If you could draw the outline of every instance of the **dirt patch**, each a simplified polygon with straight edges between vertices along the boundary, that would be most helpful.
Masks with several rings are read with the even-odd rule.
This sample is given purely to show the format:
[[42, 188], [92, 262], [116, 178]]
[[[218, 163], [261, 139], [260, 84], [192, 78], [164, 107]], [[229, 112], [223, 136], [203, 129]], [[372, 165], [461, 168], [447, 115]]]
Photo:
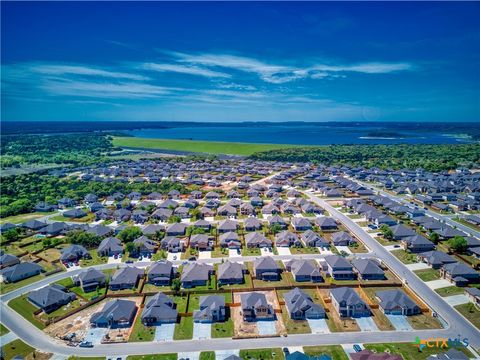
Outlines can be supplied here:
[[[76, 333], [75, 340], [78, 341], [83, 340], [91, 328], [90, 323], [90, 319], [93, 314], [102, 310], [104, 306], [109, 299], [105, 299], [100, 302], [80, 311], [77, 313], [47, 327], [44, 331], [49, 335], [55, 338], [62, 339], [66, 336], [72, 333]], [[130, 334], [131, 328], [113, 329], [108, 330], [108, 334], [113, 341], [120, 341], [121, 338], [127, 339]], [[136, 302], [138, 307], [141, 303], [141, 297], [129, 297], [128, 299]]]

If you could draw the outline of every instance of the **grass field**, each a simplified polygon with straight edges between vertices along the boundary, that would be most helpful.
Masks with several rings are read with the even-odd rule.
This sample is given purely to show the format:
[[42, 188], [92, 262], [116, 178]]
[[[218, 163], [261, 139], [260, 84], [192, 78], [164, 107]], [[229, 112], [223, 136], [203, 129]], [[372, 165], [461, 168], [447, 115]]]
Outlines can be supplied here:
[[340, 345], [331, 345], [329, 346], [306, 346], [303, 348], [305, 353], [306, 354], [310, 356], [318, 356], [322, 354], [326, 354], [330, 356], [332, 359], [339, 360], [349, 360], [348, 356]]
[[33, 313], [38, 310], [34, 305], [30, 303], [27, 299], [28, 294], [26, 294], [11, 300], [8, 304], [10, 307], [16, 311], [27, 320], [37, 327], [37, 328], [41, 329], [45, 328], [44, 324], [35, 317]]
[[137, 316], [136, 320], [133, 327], [131, 334], [128, 341], [131, 342], [149, 341], [153, 341], [155, 336], [155, 327], [151, 326], [144, 326], [141, 321], [141, 316]]
[[179, 354], [175, 353], [171, 353], [169, 354], [147, 355], [131, 355], [127, 357], [127, 360], [177, 360]]
[[7, 329], [3, 324], [0, 324], [0, 336], [2, 336], [8, 333], [9, 333], [8, 327]]
[[459, 305], [455, 306], [455, 310], [456, 309], [467, 319], [475, 326], [479, 329], [480, 329], [480, 310], [477, 309], [474, 304], [469, 302], [469, 303]]
[[273, 348], [271, 349], [264, 349], [244, 350], [240, 350], [239, 354], [242, 359], [247, 360], [253, 359], [260, 360], [284, 360], [284, 355], [281, 348]]
[[24, 358], [31, 354], [35, 351], [35, 349], [26, 344], [19, 339], [17, 339], [3, 346], [2, 347], [2, 359], [9, 360], [15, 357], [16, 356], [21, 356]]
[[174, 333], [173, 339], [176, 340], [187, 340], [192, 339], [193, 335], [193, 318], [194, 317], [191, 316], [187, 317], [181, 317], [180, 323], [176, 323]]
[[7, 223], [11, 223], [15, 224], [24, 222], [35, 219], [41, 218], [48, 215], [55, 213], [53, 212], [35, 212], [33, 213], [23, 214], [7, 217], [0, 219], [0, 224]]
[[185, 140], [155, 139], [151, 139], [131, 137], [114, 137], [112, 142], [114, 146], [125, 147], [151, 149], [157, 149], [181, 151], [206, 153], [217, 154], [223, 154], [242, 155], [247, 156], [257, 152], [279, 149], [296, 147], [295, 145], [277, 144], [262, 144], [246, 143], [224, 142], [195, 141]]
[[462, 294], [464, 293], [464, 289], [460, 287], [454, 286], [451, 286], [447, 287], [436, 289], [435, 290], [439, 295], [443, 297], [455, 295]]
[[[398, 343], [394, 344], [365, 344], [364, 347], [372, 351], [376, 351], [378, 353], [384, 352], [387, 350], [392, 354], [398, 354], [402, 356], [404, 360], [424, 360], [431, 356], [439, 353], [439, 349], [434, 347], [430, 348], [426, 347], [420, 352], [417, 347], [410, 343]], [[466, 355], [471, 357], [473, 355], [465, 348], [456, 348], [466, 354]]]
[[426, 282], [434, 280], [438, 280], [440, 277], [440, 275], [439, 270], [433, 269], [423, 269], [421, 270], [417, 270], [413, 272], [421, 279]]

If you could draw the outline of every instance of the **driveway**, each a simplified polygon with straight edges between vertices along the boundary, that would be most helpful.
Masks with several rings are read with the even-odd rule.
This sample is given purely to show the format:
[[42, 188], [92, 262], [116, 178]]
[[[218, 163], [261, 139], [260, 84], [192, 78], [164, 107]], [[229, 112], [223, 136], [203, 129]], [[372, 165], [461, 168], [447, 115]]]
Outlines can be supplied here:
[[199, 360], [200, 358], [200, 352], [179, 352], [177, 355], [177, 359], [180, 360], [184, 359], [184, 360], [188, 359], [189, 360]]
[[469, 298], [464, 294], [457, 294], [459, 295], [447, 296], [449, 297], [444, 297], [444, 299], [449, 305], [454, 306], [467, 303], [469, 302]]
[[317, 334], [330, 333], [330, 331], [327, 324], [326, 319], [307, 319], [307, 321], [311, 330], [312, 334]]
[[211, 330], [212, 324], [207, 324], [194, 322], [193, 329], [193, 339], [195, 340], [206, 339], [210, 339], [211, 337]]
[[198, 259], [210, 259], [211, 257], [211, 251], [199, 251], [199, 254]]
[[291, 253], [290, 248], [286, 247], [277, 247], [278, 255], [291, 255]]
[[257, 323], [257, 327], [259, 335], [271, 335], [276, 334], [275, 323], [275, 321], [258, 321]]
[[176, 257], [176, 260], [180, 260], [181, 253], [180, 255], [180, 253], [176, 253], [168, 252], [167, 255], [167, 260], [170, 261], [175, 261], [174, 257]]
[[379, 330], [374, 321], [372, 317], [362, 317], [360, 318], [355, 318], [356, 321], [361, 330], [362, 331], [366, 332], [373, 331], [379, 331]]
[[106, 263], [111, 264], [117, 264], [122, 263], [122, 257], [120, 256], [116, 259], [115, 260], [114, 256], [110, 256], [109, 258], [108, 256], [108, 262]]
[[426, 282], [424, 282], [430, 289], [434, 290], [439, 288], [448, 287], [452, 285], [450, 282], [444, 279], [437, 279], [439, 280], [434, 280]]
[[402, 248], [397, 245], [388, 245], [383, 247], [388, 251], [392, 251], [397, 249], [401, 249]]
[[335, 246], [338, 251], [341, 252], [343, 251], [350, 255], [352, 254], [352, 253], [348, 246]]
[[401, 331], [412, 331], [413, 329], [409, 322], [408, 321], [406, 316], [404, 315], [397, 315], [385, 314], [385, 315], [389, 320], [396, 330]]
[[3, 346], [17, 339], [18, 337], [15, 333], [11, 332], [8, 333], [0, 337], [0, 346]]
[[228, 253], [229, 255], [227, 256], [232, 257], [238, 257], [242, 255], [237, 253], [237, 249], [228, 249]]
[[321, 247], [317, 247], [317, 250], [318, 248], [320, 254], [325, 255], [332, 255], [333, 253], [330, 249], [326, 249]]
[[418, 262], [420, 263], [416, 263], [404, 265], [410, 270], [413, 271], [418, 270], [429, 269], [430, 267], [429, 265], [423, 262]]
[[91, 328], [87, 333], [83, 340], [87, 342], [91, 342], [92, 344], [96, 345], [100, 344], [103, 337], [108, 331], [108, 329], [102, 328]]
[[224, 360], [228, 357], [232, 355], [239, 356], [240, 352], [240, 350], [238, 349], [230, 349], [226, 350], [219, 350], [215, 351], [215, 354], [216, 360]]
[[260, 248], [261, 256], [270, 256], [274, 253], [272, 252], [270, 252], [267, 248]]
[[173, 339], [175, 325], [174, 323], [172, 324], [165, 324], [157, 325], [156, 328], [154, 339], [154, 341], [172, 341]]

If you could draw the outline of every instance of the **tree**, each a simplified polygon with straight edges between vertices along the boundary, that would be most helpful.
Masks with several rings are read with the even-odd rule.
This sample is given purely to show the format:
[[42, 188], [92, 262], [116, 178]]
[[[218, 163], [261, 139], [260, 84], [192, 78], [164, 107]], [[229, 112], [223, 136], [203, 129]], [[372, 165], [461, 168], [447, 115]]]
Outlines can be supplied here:
[[380, 226], [380, 230], [385, 239], [389, 239], [389, 240], [393, 239], [393, 232], [389, 226], [385, 224], [384, 224]]
[[177, 215], [175, 215], [171, 216], [168, 220], [168, 223], [180, 223], [181, 221], [181, 217]]
[[118, 238], [123, 241], [121, 242], [127, 243], [132, 242], [136, 239], [142, 235], [142, 231], [137, 227], [133, 226], [129, 226], [122, 230], [118, 235]]
[[[100, 243], [102, 238], [98, 236], [90, 233], [85, 232], [81, 230], [75, 230], [68, 233], [66, 238], [69, 243], [82, 245], [83, 246], [87, 248], [92, 248], [97, 247]], [[52, 245], [55, 246], [59, 244], [57, 243]]]
[[11, 229], [2, 234], [2, 240], [6, 243], [12, 242], [18, 240], [19, 238], [19, 233], [16, 227]]
[[178, 278], [174, 278], [172, 282], [171, 287], [173, 291], [179, 291], [181, 287], [181, 283], [179, 279]]
[[433, 232], [431, 234], [430, 232], [429, 238], [434, 244], [438, 244], [438, 243], [440, 239], [439, 235], [437, 233]]
[[448, 240], [448, 245], [454, 252], [459, 253], [463, 253], [466, 251], [467, 247], [467, 242], [465, 238], [461, 236], [456, 236], [453, 238]]
[[274, 235], [281, 231], [282, 230], [282, 226], [279, 224], [273, 224], [271, 225], [270, 226], [270, 230], [273, 234]]
[[44, 248], [47, 249], [51, 247], [52, 245], [52, 240], [50, 238], [46, 238], [44, 239], [43, 239], [42, 243]]
[[135, 244], [132, 242], [127, 242], [125, 246], [125, 250], [130, 254], [132, 254], [135, 250]]

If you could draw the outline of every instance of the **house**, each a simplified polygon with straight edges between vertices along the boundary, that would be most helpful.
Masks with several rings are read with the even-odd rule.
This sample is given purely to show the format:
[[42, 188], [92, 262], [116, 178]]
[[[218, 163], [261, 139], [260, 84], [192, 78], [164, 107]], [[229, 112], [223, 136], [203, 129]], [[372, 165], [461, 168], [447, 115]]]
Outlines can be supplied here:
[[246, 271], [245, 265], [238, 263], [227, 261], [219, 264], [218, 269], [217, 280], [220, 285], [231, 284], [240, 284], [244, 283], [244, 275]]
[[89, 268], [73, 278], [73, 281], [76, 286], [80, 286], [85, 293], [89, 292], [94, 291], [98, 288], [104, 286], [106, 282], [106, 275], [102, 272], [93, 268]]
[[186, 288], [190, 288], [198, 286], [204, 286], [208, 284], [211, 276], [214, 273], [213, 266], [205, 264], [195, 263], [189, 263], [184, 266], [181, 276], [182, 287]]
[[356, 258], [351, 261], [354, 270], [362, 280], [384, 280], [385, 276], [384, 272], [375, 260], [369, 259], [360, 258]]
[[453, 283], [457, 286], [465, 286], [471, 283], [476, 283], [480, 281], [480, 273], [463, 263], [457, 262], [445, 264], [440, 269], [440, 276], [443, 278], [448, 280]]
[[17, 227], [16, 225], [9, 222], [5, 222], [7, 223], [0, 224], [0, 234], [16, 228]]
[[275, 315], [273, 307], [268, 303], [266, 297], [264, 293], [252, 292], [248, 293], [244, 293], [240, 295], [241, 303], [241, 307], [244, 321], [270, 320], [275, 319]]
[[219, 239], [220, 241], [220, 246], [225, 248], [234, 249], [240, 249], [241, 247], [241, 242], [236, 232], [229, 232], [221, 234]]
[[301, 235], [301, 240], [306, 247], [314, 247], [329, 248], [330, 246], [329, 242], [325, 239], [313, 231], [312, 230], [308, 230]]
[[61, 254], [60, 259], [63, 262], [73, 262], [81, 260], [79, 259], [84, 259], [91, 258], [90, 253], [89, 253], [84, 246], [74, 244], [67, 247], [61, 250]]
[[151, 236], [155, 236], [158, 234], [156, 233], [162, 232], [166, 229], [165, 228], [163, 225], [155, 224], [150, 224], [146, 226], [145, 226], [142, 231], [144, 235]]
[[351, 264], [344, 258], [337, 255], [329, 255], [325, 257], [325, 261], [327, 265], [327, 274], [336, 280], [352, 280], [356, 278], [356, 274], [353, 272], [353, 268]]
[[441, 267], [446, 264], [453, 263], [457, 262], [454, 258], [447, 254], [443, 252], [435, 250], [432, 251], [430, 251], [418, 254], [417, 257], [418, 260], [426, 263], [435, 269], [439, 269]]
[[136, 288], [140, 279], [144, 275], [144, 270], [134, 267], [127, 266], [116, 271], [112, 277], [111, 282], [110, 280], [109, 286], [110, 290], [116, 290], [131, 289]]
[[57, 236], [62, 234], [66, 234], [70, 229], [69, 225], [63, 222], [55, 222], [49, 224], [41, 229], [40, 230], [39, 232], [46, 235], [46, 236], [51, 237]]
[[119, 299], [114, 299], [116, 300], [111, 300], [106, 303], [101, 311], [93, 314], [90, 319], [91, 325], [97, 327], [109, 327], [113, 328], [120, 327], [127, 327], [131, 325], [137, 311], [137, 307], [134, 301]]
[[287, 224], [285, 220], [281, 217], [278, 215], [272, 215], [274, 216], [269, 216], [267, 219], [270, 227], [271, 226], [276, 226], [282, 228], [280, 229], [285, 229], [287, 228]]
[[459, 236], [463, 237], [465, 234], [459, 230], [449, 226], [444, 226], [440, 229], [434, 230], [435, 234], [436, 232], [442, 240], [446, 240]]
[[390, 227], [393, 235], [393, 239], [396, 240], [401, 240], [405, 238], [413, 237], [414, 236], [418, 234], [412, 229], [402, 224], [398, 224]]
[[336, 310], [341, 317], [365, 317], [371, 315], [370, 308], [360, 297], [352, 288], [346, 287], [339, 287], [330, 290], [330, 297], [333, 305]]
[[233, 232], [237, 231], [238, 227], [239, 226], [237, 221], [232, 220], [228, 219], [226, 219], [219, 222], [218, 227], [217, 229], [219, 233]]
[[323, 217], [318, 217], [315, 221], [316, 224], [322, 231], [335, 230], [339, 227], [338, 226], [336, 222], [333, 218], [329, 217], [327, 217], [321, 216]]
[[135, 245], [134, 255], [139, 256], [147, 257], [151, 257], [157, 250], [157, 243], [147, 237], [143, 235], [133, 241], [134, 247]]
[[410, 316], [411, 315], [420, 314], [421, 310], [419, 306], [406, 294], [403, 291], [394, 289], [396, 290], [391, 290], [377, 291], [376, 296], [379, 300], [379, 305], [381, 309], [385, 314], [402, 315]]
[[184, 236], [186, 231], [187, 225], [183, 223], [174, 223], [167, 226], [166, 231], [166, 235], [169, 236]]
[[231, 205], [227, 204], [226, 205], [219, 207], [217, 211], [217, 214], [221, 216], [234, 217], [236, 217], [237, 213], [237, 209]]
[[189, 244], [190, 247], [201, 251], [211, 251], [213, 247], [213, 241], [209, 236], [208, 234], [196, 234], [191, 236]]
[[282, 270], [272, 257], [268, 256], [263, 257], [257, 257], [254, 262], [254, 274], [256, 279], [267, 281], [276, 281], [280, 280], [280, 275]]
[[[333, 360], [331, 359], [333, 358], [326, 354], [322, 354], [318, 356], [310, 356], [303, 353], [299, 351], [295, 351], [284, 355], [285, 356], [285, 360]], [[231, 359], [234, 360], [239, 360], [237, 359]], [[225, 359], [226, 360], [229, 358]]]
[[290, 291], [284, 294], [285, 304], [288, 313], [291, 319], [295, 320], [316, 319], [325, 318], [326, 314], [325, 310], [321, 305], [314, 303], [311, 297], [304, 292], [298, 288], [295, 288]]
[[416, 235], [402, 239], [401, 241], [402, 247], [403, 245], [404, 250], [408, 250], [413, 253], [419, 253], [424, 252], [431, 251], [435, 249], [435, 244], [423, 236], [418, 234], [416, 234]]
[[403, 356], [389, 353], [382, 352], [384, 353], [372, 352], [371, 350], [365, 349], [359, 352], [349, 354], [351, 360], [403, 360]]
[[312, 281], [313, 282], [323, 282], [323, 279], [320, 273], [320, 270], [318, 266], [315, 262], [311, 260], [297, 259], [292, 259], [286, 263], [286, 270], [292, 273], [293, 277], [294, 277], [295, 281], [300, 282]]
[[102, 240], [97, 249], [97, 252], [99, 256], [117, 256], [122, 254], [123, 252], [123, 247], [119, 239], [113, 237], [109, 237]]
[[305, 218], [301, 217], [296, 217], [291, 220], [291, 223], [295, 231], [304, 231], [312, 229], [312, 226], [309, 220]]
[[21, 262], [20, 261], [17, 256], [10, 254], [5, 254], [7, 253], [0, 255], [0, 269], [1, 269], [19, 264]]
[[48, 203], [42, 201], [42, 202], [37, 203], [34, 207], [34, 210], [37, 212], [50, 212], [55, 210], [55, 206]]
[[130, 220], [132, 212], [126, 209], [122, 208], [115, 211], [114, 210], [113, 216], [116, 221], [120, 223], [121, 222], [127, 221]]
[[4, 282], [9, 283], [13, 283], [39, 274], [44, 270], [41, 266], [35, 263], [27, 262], [22, 262], [15, 265], [0, 270], [0, 274]]
[[[96, 225], [92, 227], [91, 227], [85, 231], [88, 233], [101, 237], [107, 236], [113, 233], [113, 232], [112, 228], [102, 225]], [[120, 227], [117, 227], [116, 231], [118, 231]]]
[[193, 223], [193, 227], [198, 229], [199, 228], [203, 229], [206, 231], [210, 231], [212, 227], [212, 224], [208, 221], [201, 219]]
[[162, 260], [156, 262], [150, 266], [147, 272], [147, 281], [152, 284], [159, 286], [166, 286], [170, 285], [171, 281], [173, 278], [175, 273], [173, 265], [170, 261], [166, 260]]
[[173, 210], [172, 210], [168, 208], [159, 208], [151, 214], [151, 217], [156, 220], [159, 220], [165, 222], [173, 215]]
[[76, 202], [72, 199], [65, 197], [58, 200], [57, 205], [60, 209], [62, 209], [70, 207], [74, 207], [76, 204]]
[[255, 215], [256, 212], [254, 207], [252, 204], [248, 203], [242, 203], [244, 204], [240, 205], [240, 214], [243, 215], [249, 216], [250, 215]]
[[174, 236], [166, 236], [161, 240], [160, 245], [162, 249], [173, 253], [182, 252], [184, 249], [184, 242], [180, 239]]
[[168, 323], [176, 323], [178, 316], [178, 312], [176, 308], [176, 304], [174, 303], [173, 299], [161, 292], [159, 292], [148, 300], [142, 313], [141, 318], [142, 323], [146, 326], [158, 325]]
[[332, 234], [332, 241], [335, 246], [347, 246], [356, 241], [347, 233], [343, 231], [341, 231]]
[[31, 292], [28, 296], [28, 300], [33, 304], [44, 311], [46, 313], [50, 313], [76, 299], [76, 295], [74, 293], [70, 292], [64, 287], [57, 284], [52, 284]]
[[31, 231], [38, 231], [47, 226], [47, 224], [43, 222], [36, 220], [30, 220], [21, 224], [20, 227], [24, 228]]
[[244, 222], [244, 227], [246, 231], [254, 231], [261, 230], [262, 228], [262, 223], [256, 218], [246, 218]]
[[295, 234], [289, 231], [285, 230], [283, 230], [275, 236], [275, 246], [280, 247], [301, 246], [301, 243], [299, 237]]
[[201, 296], [199, 304], [200, 309], [193, 312], [193, 316], [194, 322], [207, 323], [222, 322], [226, 320], [226, 314], [225, 297], [222, 295], [209, 295], [205, 296]]
[[83, 210], [79, 209], [72, 209], [63, 212], [62, 215], [67, 218], [77, 219], [80, 218], [87, 216], [87, 215]]
[[245, 235], [245, 241], [247, 248], [271, 248], [272, 246], [272, 241], [259, 232], [252, 232]]
[[479, 288], [469, 287], [467, 288], [465, 288], [465, 294], [474, 305], [478, 308], [480, 308], [480, 290]]
[[450, 348], [448, 351], [439, 353], [437, 355], [433, 355], [429, 356], [426, 360], [468, 360], [469, 358], [466, 354], [454, 348]]

